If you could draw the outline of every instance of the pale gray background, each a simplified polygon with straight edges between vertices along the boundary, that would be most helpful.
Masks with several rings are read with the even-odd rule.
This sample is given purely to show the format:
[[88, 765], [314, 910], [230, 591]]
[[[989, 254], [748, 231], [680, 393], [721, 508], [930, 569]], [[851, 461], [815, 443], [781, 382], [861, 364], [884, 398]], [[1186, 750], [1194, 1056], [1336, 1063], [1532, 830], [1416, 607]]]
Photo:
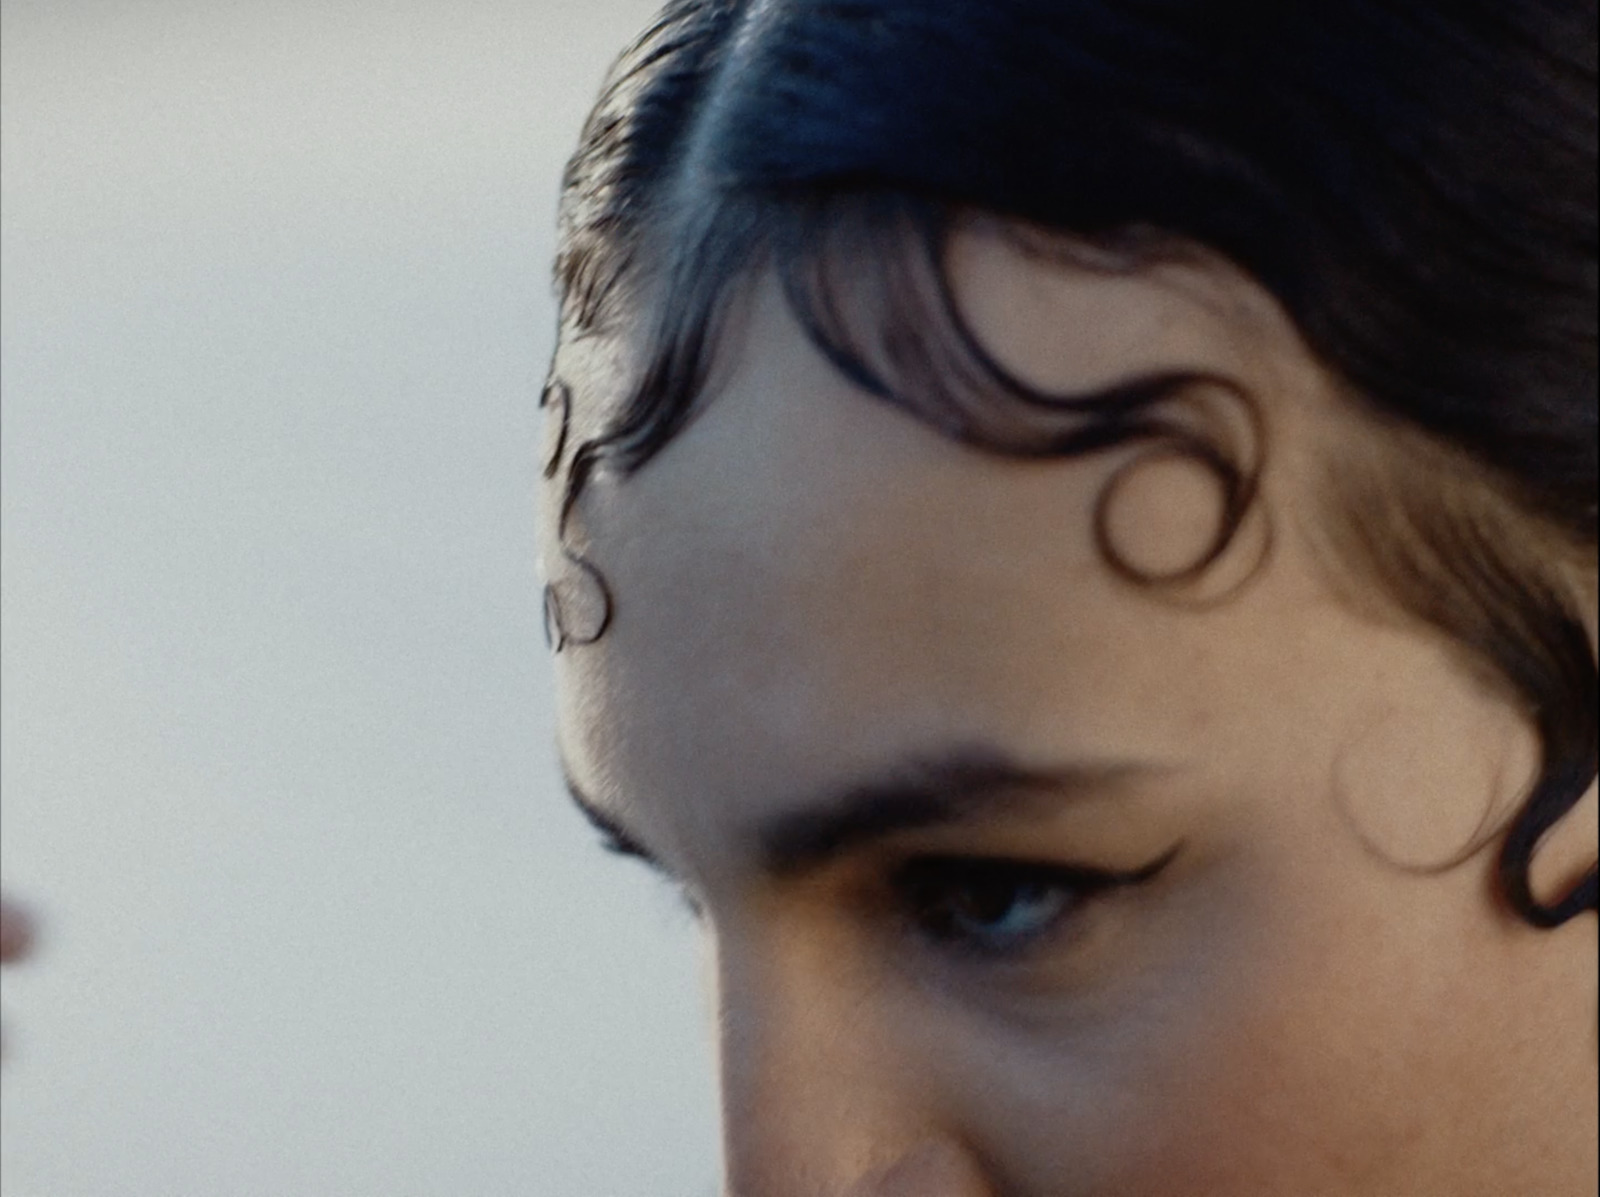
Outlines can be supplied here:
[[4, 1197], [708, 1196], [717, 1177], [710, 1035], [693, 931], [663, 888], [600, 854], [556, 787], [533, 549], [537, 393], [554, 323], [547, 281], [558, 173], [609, 58], [650, 16], [655, 0], [3, 0], [0, 349], [3, 374], [3, 705], [3, 880], [47, 916], [38, 959], [5, 980]]

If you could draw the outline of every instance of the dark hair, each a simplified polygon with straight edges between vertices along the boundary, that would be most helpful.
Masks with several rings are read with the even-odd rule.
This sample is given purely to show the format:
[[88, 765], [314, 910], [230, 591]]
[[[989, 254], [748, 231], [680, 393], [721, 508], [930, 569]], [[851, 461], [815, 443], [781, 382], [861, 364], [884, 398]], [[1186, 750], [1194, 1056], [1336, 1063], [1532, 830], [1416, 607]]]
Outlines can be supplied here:
[[965, 328], [944, 280], [942, 250], [954, 225], [972, 211], [1002, 216], [1090, 270], [1133, 270], [1154, 261], [1194, 255], [1221, 258], [1271, 292], [1355, 406], [1389, 430], [1376, 462], [1330, 473], [1330, 543], [1405, 614], [1445, 633], [1527, 713], [1542, 741], [1541, 774], [1503, 835], [1499, 873], [1504, 900], [1531, 924], [1552, 928], [1596, 907], [1596, 872], [1551, 906], [1532, 895], [1528, 873], [1541, 839], [1579, 803], [1600, 765], [1596, 659], [1567, 566], [1594, 567], [1597, 530], [1596, 4], [1581, 0], [675, 0], [615, 66], [566, 174], [557, 275], [565, 340], [610, 336], [648, 311], [640, 371], [600, 434], [580, 442], [566, 432], [573, 396], [555, 377], [543, 401], [560, 409], [548, 476], [567, 471], [560, 523], [569, 561], [601, 591], [599, 613], [581, 630], [559, 584], [547, 592], [547, 622], [560, 642], [586, 642], [603, 633], [615, 606], [601, 576], [564, 534], [577, 499], [596, 468], [637, 471], [692, 418], [707, 390], [712, 355], [741, 290], [759, 271], [775, 270], [808, 335], [855, 383], [967, 442], [1001, 454], [1070, 456], [1131, 444], [1198, 457], [1224, 484], [1226, 520], [1209, 554], [1175, 577], [1145, 578], [1118, 558], [1099, 512], [1102, 553], [1132, 580], [1181, 588], [1199, 580], [1250, 516], [1267, 441], [1247, 402], [1216, 378], [1166, 374], [1097, 395], [1043, 395], [1006, 373]]

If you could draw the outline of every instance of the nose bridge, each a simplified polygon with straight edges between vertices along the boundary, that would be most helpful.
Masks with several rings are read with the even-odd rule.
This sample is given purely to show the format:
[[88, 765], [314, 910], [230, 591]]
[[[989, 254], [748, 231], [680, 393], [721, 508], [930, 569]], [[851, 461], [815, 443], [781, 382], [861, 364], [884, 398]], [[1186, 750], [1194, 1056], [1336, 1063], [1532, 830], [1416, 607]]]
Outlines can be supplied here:
[[908, 1016], [894, 990], [817, 931], [793, 924], [759, 938], [723, 939], [718, 957], [721, 1068], [728, 1197], [992, 1197], [976, 1166], [940, 1123], [941, 1098], [928, 1070], [918, 1066], [914, 1035], [905, 1034]]

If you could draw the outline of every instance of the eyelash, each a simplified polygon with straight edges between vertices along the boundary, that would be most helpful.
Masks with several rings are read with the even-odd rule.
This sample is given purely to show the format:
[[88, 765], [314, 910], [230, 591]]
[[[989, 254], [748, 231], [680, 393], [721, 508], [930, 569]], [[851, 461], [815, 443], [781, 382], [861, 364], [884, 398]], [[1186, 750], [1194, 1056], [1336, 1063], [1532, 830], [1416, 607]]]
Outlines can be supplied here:
[[651, 867], [657, 878], [667, 885], [681, 906], [697, 924], [705, 924], [706, 914], [703, 906], [687, 886], [668, 876], [653, 863], [653, 858], [630, 838], [618, 831], [607, 828], [599, 828], [600, 848], [607, 854]]
[[[1019, 960], [1063, 935], [1094, 901], [1114, 891], [1140, 886], [1154, 879], [1178, 855], [1176, 848], [1149, 866], [1126, 873], [1078, 866], [1040, 864], [989, 858], [923, 857], [903, 862], [891, 876], [891, 891], [906, 920], [918, 934], [941, 949], [990, 960]], [[1020, 925], [1005, 929], [1006, 916], [1025, 911], [1029, 903], [1039, 907], [1034, 919], [1023, 917]]]

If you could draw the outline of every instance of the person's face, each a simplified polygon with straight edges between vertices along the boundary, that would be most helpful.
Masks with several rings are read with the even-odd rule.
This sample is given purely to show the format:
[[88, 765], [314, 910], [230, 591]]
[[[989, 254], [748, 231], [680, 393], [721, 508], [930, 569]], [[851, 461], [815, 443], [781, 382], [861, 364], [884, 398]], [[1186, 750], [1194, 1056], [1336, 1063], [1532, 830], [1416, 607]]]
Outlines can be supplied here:
[[[561, 747], [576, 790], [690, 891], [715, 945], [729, 1187], [740, 1197], [1049, 1197], [1562, 1194], [1594, 1191], [1594, 927], [1538, 935], [1495, 905], [1490, 852], [1436, 871], [1510, 808], [1536, 768], [1533, 734], [1429, 632], [1359, 616], [1336, 598], [1328, 559], [1311, 548], [1325, 464], [1360, 449], [1359, 425], [1263, 294], [1214, 270], [1168, 267], [1125, 278], [1071, 273], [1024, 257], [977, 230], [954, 244], [949, 270], [970, 324], [995, 354], [1032, 383], [1078, 392], [1168, 368], [1228, 374], [1262, 408], [1271, 436], [1260, 511], [1273, 523], [1276, 547], [1256, 577], [1224, 602], [1200, 607], [1119, 579], [1094, 546], [1091, 511], [1105, 481], [1128, 454], [1026, 464], [962, 447], [852, 388], [805, 339], [772, 285], [761, 291], [742, 333], [726, 346], [726, 382], [696, 421], [634, 479], [592, 483], [574, 525], [616, 596], [614, 624], [599, 642], [557, 655]], [[1207, 474], [1170, 462], [1147, 467], [1119, 490], [1111, 527], [1127, 556], [1158, 568], [1198, 556], [1215, 527], [1217, 498]], [[561, 363], [584, 403], [602, 404], [607, 374], [572, 350]]]

